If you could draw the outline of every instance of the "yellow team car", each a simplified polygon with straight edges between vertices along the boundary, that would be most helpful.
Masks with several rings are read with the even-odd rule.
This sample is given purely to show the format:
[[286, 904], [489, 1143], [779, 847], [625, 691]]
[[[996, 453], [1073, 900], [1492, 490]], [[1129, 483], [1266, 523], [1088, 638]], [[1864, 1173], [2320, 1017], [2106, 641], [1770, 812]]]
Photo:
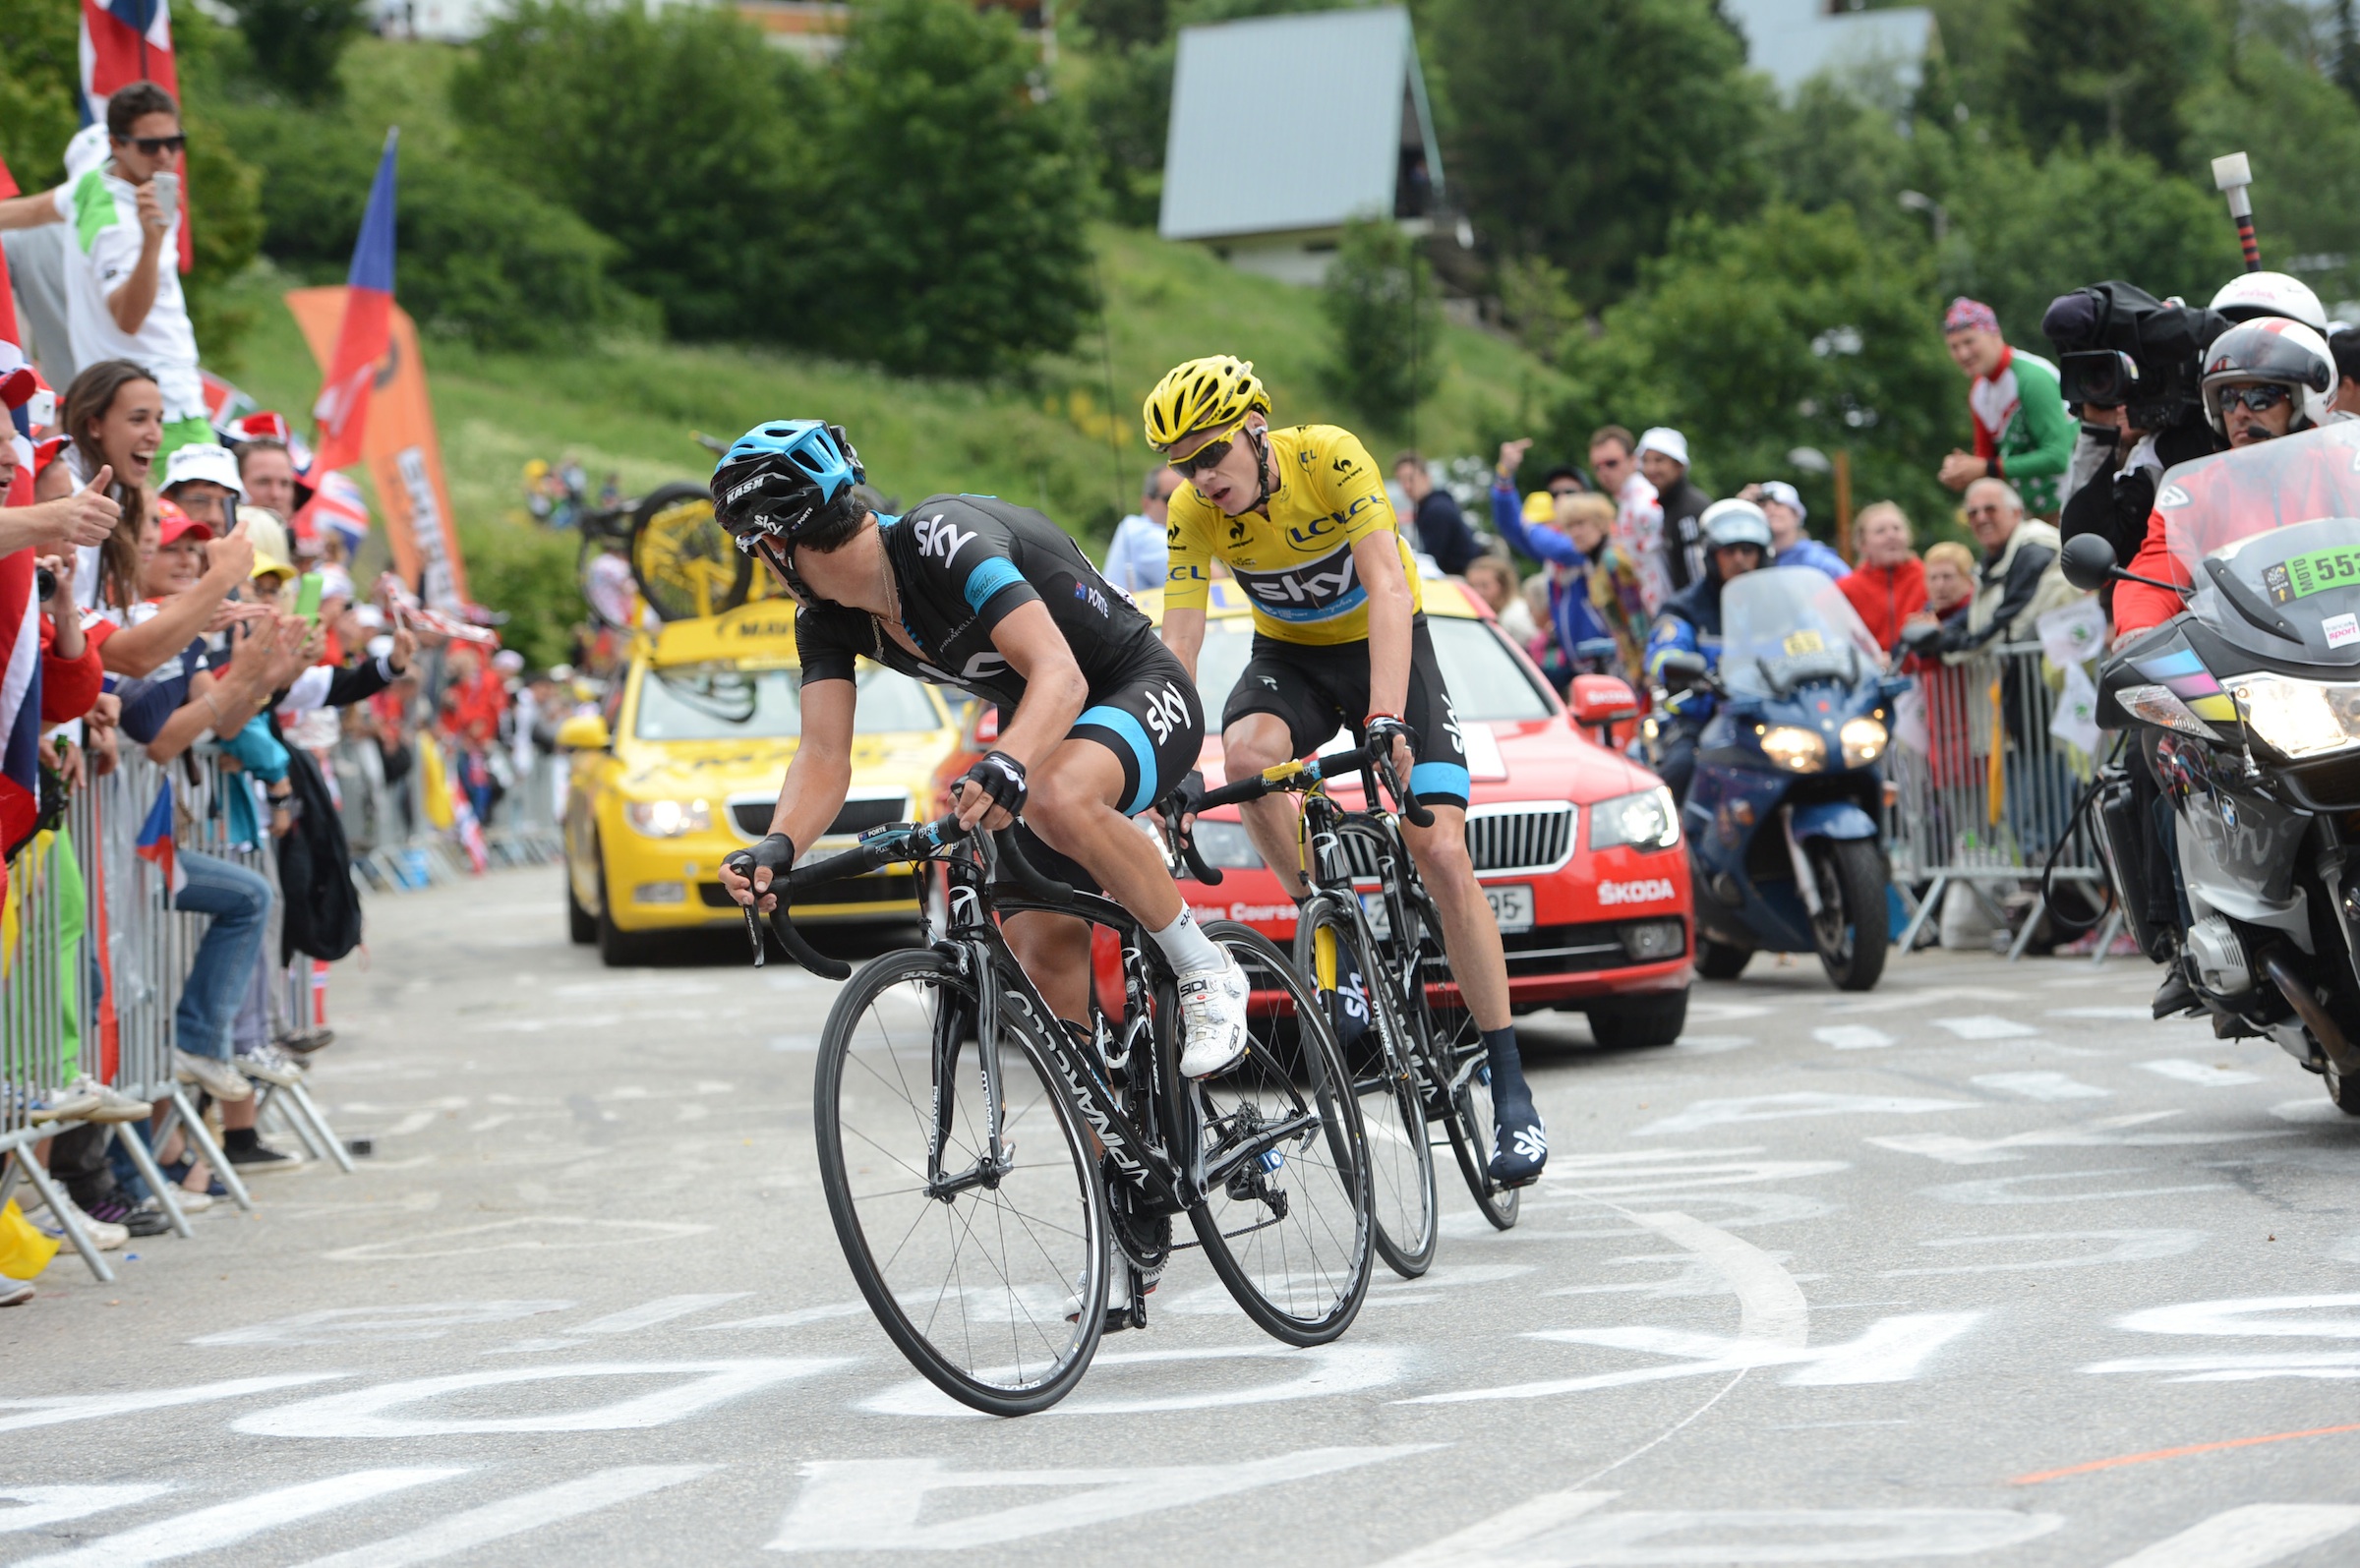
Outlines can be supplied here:
[[[742, 916], [718, 880], [721, 858], [767, 833], [781, 779], [799, 742], [799, 679], [791, 604], [767, 600], [705, 619], [675, 622], [635, 647], [627, 672], [602, 714], [576, 716], [556, 736], [571, 763], [564, 822], [567, 910], [572, 941], [596, 944], [608, 966], [639, 962], [658, 932], [741, 925]], [[914, 818], [931, 801], [933, 773], [959, 740], [953, 713], [925, 684], [864, 661], [857, 668], [859, 691], [851, 793], [827, 835], [803, 853], [832, 854], [869, 827]], [[797, 922], [916, 920], [920, 890], [907, 867], [811, 890], [796, 899]]]

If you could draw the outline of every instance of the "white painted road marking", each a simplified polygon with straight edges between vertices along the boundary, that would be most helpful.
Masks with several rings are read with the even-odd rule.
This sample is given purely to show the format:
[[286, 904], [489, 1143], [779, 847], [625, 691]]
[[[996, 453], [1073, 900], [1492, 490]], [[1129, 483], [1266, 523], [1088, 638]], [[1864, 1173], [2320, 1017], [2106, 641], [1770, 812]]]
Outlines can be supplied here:
[[2061, 1514], [2025, 1514], [2013, 1510], [1948, 1508], [1595, 1511], [1615, 1493], [1579, 1491], [1551, 1493], [1384, 1563], [1381, 1568], [1603, 1568], [1608, 1565], [1869, 1562], [1963, 1556], [2018, 1545], [2057, 1531], [2065, 1522]]
[[1528, 1563], [1536, 1560], [1519, 1548], [1619, 1496], [1621, 1492], [1570, 1490], [1542, 1494], [1502, 1513], [1380, 1564], [1378, 1568], [1491, 1568], [1494, 1564]]
[[113, 1416], [237, 1398], [350, 1376], [342, 1371], [313, 1373], [272, 1374], [178, 1388], [90, 1396], [0, 1399], [0, 1410], [16, 1410], [22, 1414], [0, 1416], [0, 1433]]
[[1977, 1015], [1959, 1017], [1937, 1018], [1931, 1021], [1964, 1040], [1990, 1040], [2027, 1038], [2037, 1034], [2038, 1030], [2018, 1020], [1987, 1015]]
[[752, 1291], [716, 1294], [684, 1295], [660, 1298], [637, 1307], [605, 1316], [568, 1331], [580, 1335], [607, 1335], [626, 1333], [653, 1326], [750, 1296]]
[[408, 1261], [505, 1251], [531, 1252], [640, 1246], [656, 1241], [673, 1240], [704, 1234], [716, 1227], [702, 1223], [629, 1220], [563, 1215], [534, 1215], [371, 1243], [322, 1253], [329, 1261]]
[[252, 1495], [103, 1537], [72, 1550], [23, 1560], [11, 1568], [135, 1568], [223, 1548], [262, 1533], [394, 1492], [466, 1474], [466, 1467], [365, 1470]]
[[357, 1342], [412, 1342], [442, 1338], [454, 1326], [513, 1321], [524, 1317], [572, 1309], [576, 1303], [564, 1300], [520, 1300], [512, 1301], [460, 1302], [318, 1309], [254, 1325], [198, 1336], [188, 1342], [200, 1346], [324, 1345]]
[[2031, 1099], [2049, 1102], [2107, 1097], [2112, 1091], [2081, 1082], [2057, 1072], [2012, 1072], [1976, 1075], [1971, 1080], [1976, 1085], [2021, 1095]]
[[2184, 1254], [2200, 1246], [2208, 1234], [2202, 1231], [2170, 1229], [2083, 1231], [1939, 1239], [1921, 1242], [1920, 1247], [1943, 1249], [2006, 1245], [2019, 1246], [2054, 1241], [2112, 1240], [2118, 1245], [2104, 1250], [2068, 1256], [1884, 1270], [1883, 1278], [2088, 1267], [2112, 1262], [2142, 1261]]
[[2076, 1126], [2042, 1129], [1996, 1137], [1976, 1138], [1945, 1133], [1913, 1133], [1871, 1137], [1865, 1140], [1877, 1146], [1962, 1165], [2010, 1162], [2024, 1158], [2021, 1149], [2054, 1147], [2159, 1147], [2283, 1138], [2300, 1135], [2289, 1131], [2233, 1129], [2208, 1131], [2137, 1132], [2125, 1130], [2179, 1116], [2183, 1113], [2174, 1110], [2129, 1114], [2099, 1119]]
[[716, 1465], [617, 1467], [453, 1515], [412, 1532], [312, 1560], [301, 1568], [408, 1568], [647, 1495], [711, 1474]]
[[[757, 1360], [582, 1364], [476, 1371], [449, 1376], [405, 1380], [310, 1400], [249, 1416], [233, 1423], [233, 1429], [251, 1434], [291, 1437], [388, 1438], [505, 1432], [598, 1431], [639, 1429], [672, 1423], [728, 1401], [853, 1364], [851, 1357]], [[671, 1386], [589, 1409], [496, 1418], [404, 1418], [386, 1414], [394, 1409], [455, 1393], [560, 1380], [661, 1376], [684, 1377]]]
[[2161, 1059], [2138, 1064], [2143, 1070], [2177, 1080], [2207, 1087], [2223, 1087], [2261, 1082], [2257, 1074], [2240, 1071], [2226, 1070], [2186, 1059]]
[[2202, 1184], [2032, 1194], [2018, 1192], [2016, 1189], [2037, 1183], [2065, 1182], [2093, 1178], [2146, 1174], [2134, 1168], [2105, 1169], [2015, 1176], [1953, 1184], [1921, 1190], [1924, 1194], [1942, 1201], [1963, 1204], [2025, 1205], [2115, 1199], [2227, 1190], [2227, 1184]]
[[1819, 1091], [1797, 1091], [1787, 1093], [1696, 1101], [1680, 1113], [1636, 1129], [1639, 1135], [1693, 1132], [1717, 1126], [1826, 1115], [1868, 1114], [1910, 1115], [1973, 1108], [1973, 1102], [1919, 1097], [1827, 1093]]
[[2360, 1523], [2360, 1507], [2324, 1505], [2257, 1504], [2228, 1510], [2114, 1563], [2110, 1568], [2263, 1568], [2347, 1533]]
[[1841, 1024], [1816, 1027], [1812, 1032], [1816, 1040], [1837, 1050], [1872, 1049], [1888, 1047], [1897, 1043], [1894, 1037], [1879, 1029], [1867, 1025]]
[[21, 1533], [142, 1502], [174, 1489], [169, 1483], [134, 1484], [0, 1486], [0, 1503], [16, 1503], [17, 1507], [0, 1509], [0, 1534]]
[[[1218, 1497], [1336, 1473], [1431, 1450], [1442, 1445], [1321, 1448], [1227, 1464], [1158, 1467], [1131, 1464], [1102, 1469], [950, 1471], [939, 1457], [811, 1462], [802, 1466], [806, 1483], [766, 1548], [782, 1552], [856, 1550], [972, 1550], [1061, 1531], [1075, 1530], [1176, 1507], [1196, 1507]], [[932, 1493], [975, 1489], [1004, 1491], [1041, 1487], [1064, 1488], [1066, 1496], [921, 1524], [919, 1517]]]
[[[1277, 1362], [1285, 1374], [1275, 1381], [1247, 1387], [1130, 1397], [1077, 1393], [1043, 1413], [1060, 1416], [1098, 1416], [1241, 1407], [1359, 1393], [1397, 1382], [1405, 1375], [1414, 1352], [1407, 1346], [1335, 1343], [1302, 1350], [1275, 1344], [1181, 1348], [1097, 1355], [1092, 1365], [1091, 1386], [1096, 1388], [1117, 1377], [1122, 1367], [1223, 1361]], [[856, 1408], [874, 1414], [988, 1421], [992, 1418], [956, 1402], [921, 1378], [907, 1381], [860, 1402]]]

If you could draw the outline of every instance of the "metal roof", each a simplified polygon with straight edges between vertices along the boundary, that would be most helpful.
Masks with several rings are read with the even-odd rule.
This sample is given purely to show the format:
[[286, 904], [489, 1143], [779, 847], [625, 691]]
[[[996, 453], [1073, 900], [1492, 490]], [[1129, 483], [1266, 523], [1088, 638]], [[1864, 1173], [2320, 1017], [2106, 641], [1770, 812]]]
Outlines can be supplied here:
[[1829, 14], [1814, 0], [1725, 0], [1724, 11], [1746, 37], [1750, 67], [1769, 75], [1782, 91], [1791, 91], [1809, 78], [1823, 72], [1860, 66], [1886, 66], [1896, 70], [1905, 87], [1916, 87], [1923, 59], [1939, 42], [1933, 11], [1918, 6]]
[[1408, 13], [1395, 6], [1257, 19], [1184, 29], [1179, 35], [1158, 228], [1169, 239], [1214, 238], [1333, 228], [1354, 217], [1392, 214], [1403, 139], [1405, 90], [1437, 202], [1443, 190], [1442, 166]]

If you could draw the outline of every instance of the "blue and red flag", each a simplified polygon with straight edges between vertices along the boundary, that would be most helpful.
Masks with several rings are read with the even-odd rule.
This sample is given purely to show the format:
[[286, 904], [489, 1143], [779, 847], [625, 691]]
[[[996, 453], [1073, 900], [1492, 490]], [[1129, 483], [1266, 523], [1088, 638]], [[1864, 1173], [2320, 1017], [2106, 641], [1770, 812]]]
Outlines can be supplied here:
[[372, 386], [390, 346], [390, 322], [394, 283], [396, 162], [398, 128], [388, 131], [351, 262], [344, 314], [325, 380], [314, 408], [319, 447], [314, 464], [315, 475], [360, 462]]
[[186, 886], [186, 874], [177, 864], [174, 836], [175, 817], [171, 781], [167, 775], [135, 842], [135, 854], [161, 869], [171, 895], [176, 895]]
[[10, 856], [32, 836], [39, 803], [40, 668], [37, 609], [34, 602], [33, 555], [29, 547], [0, 557], [0, 861]]
[[[82, 0], [79, 46], [81, 107], [85, 124], [104, 122], [108, 96], [134, 82], [150, 81], [179, 99], [180, 93], [170, 27], [169, 0]], [[180, 189], [179, 269], [185, 273], [194, 264], [186, 180]]]

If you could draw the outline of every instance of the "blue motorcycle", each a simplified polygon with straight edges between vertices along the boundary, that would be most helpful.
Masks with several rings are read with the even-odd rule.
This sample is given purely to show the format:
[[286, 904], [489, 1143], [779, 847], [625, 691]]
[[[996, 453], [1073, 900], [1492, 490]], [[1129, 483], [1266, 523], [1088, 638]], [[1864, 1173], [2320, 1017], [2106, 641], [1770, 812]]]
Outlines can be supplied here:
[[1682, 817], [1693, 872], [1698, 972], [1711, 979], [1735, 978], [1756, 951], [1817, 954], [1831, 981], [1842, 991], [1870, 990], [1881, 974], [1890, 937], [1889, 868], [1881, 840], [1882, 784], [1877, 765], [1889, 744], [1893, 702], [1911, 683], [1888, 675], [1873, 637], [1831, 580], [1813, 569], [1759, 570], [1729, 581], [1722, 594], [1723, 636], [1717, 669], [1700, 654], [1673, 654], [1661, 666], [1663, 679], [1715, 709], [1697, 738], [1696, 767]]

